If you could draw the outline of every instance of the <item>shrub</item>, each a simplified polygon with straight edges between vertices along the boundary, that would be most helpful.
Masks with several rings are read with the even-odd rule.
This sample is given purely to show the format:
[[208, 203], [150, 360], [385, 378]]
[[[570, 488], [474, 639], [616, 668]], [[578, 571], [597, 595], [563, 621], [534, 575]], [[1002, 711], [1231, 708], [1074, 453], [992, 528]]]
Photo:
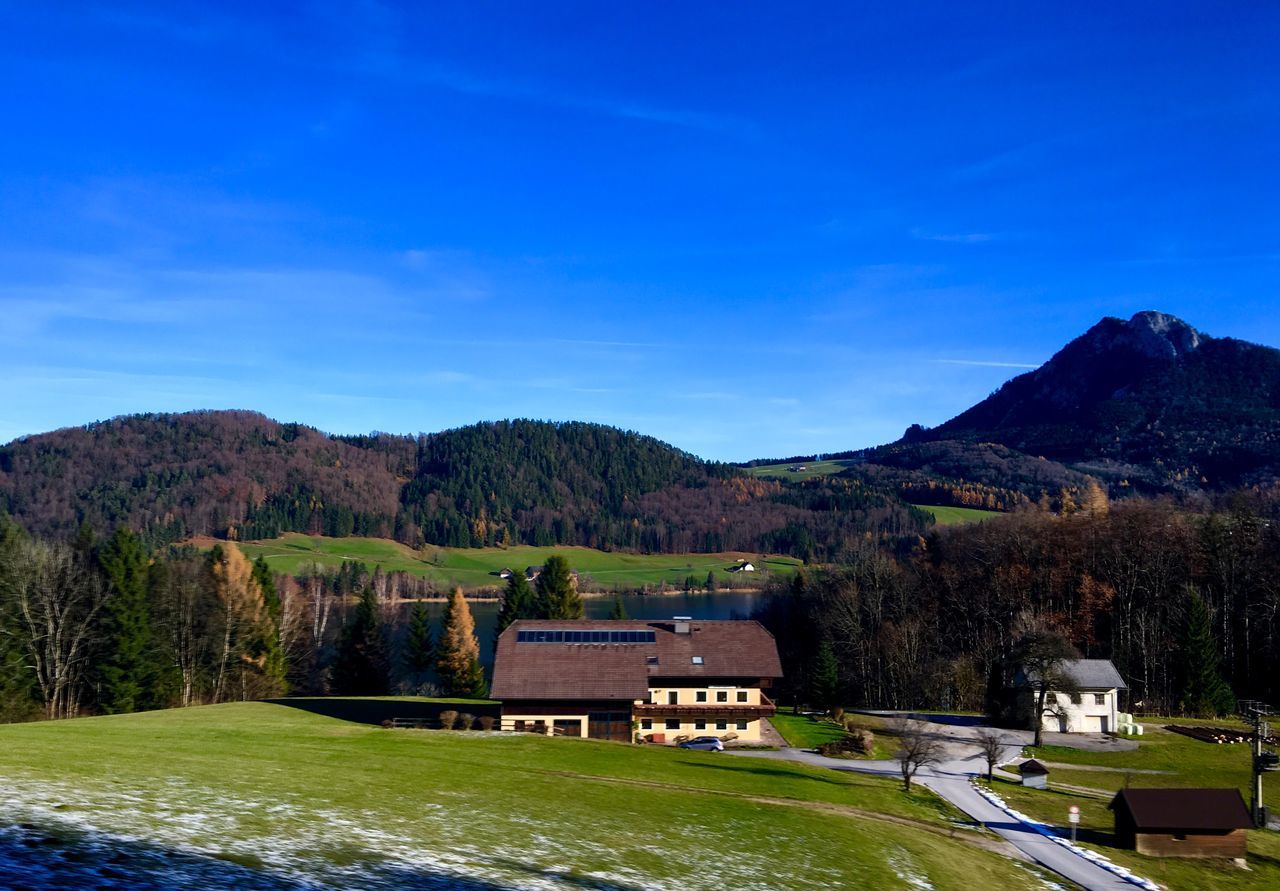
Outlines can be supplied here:
[[478, 718], [479, 729], [483, 731], [491, 731], [495, 724], [495, 719], [491, 716], [486, 715]]
[[843, 723], [845, 716], [845, 709], [841, 706], [836, 706], [832, 708], [831, 713], [832, 718], [838, 723]]
[[445, 710], [440, 713], [439, 718], [441, 723], [442, 729], [449, 730], [453, 729], [459, 717], [459, 713], [454, 710]]
[[819, 753], [827, 757], [851, 758], [868, 754], [874, 749], [874, 736], [867, 730], [858, 730], [840, 739], [823, 744], [818, 747]]
[[458, 725], [456, 729], [465, 731], [471, 729], [475, 721], [475, 716], [469, 713], [462, 713], [457, 716]]
[[385, 729], [390, 729], [394, 727], [394, 722], [390, 719], [385, 719], [381, 722], [381, 726]]

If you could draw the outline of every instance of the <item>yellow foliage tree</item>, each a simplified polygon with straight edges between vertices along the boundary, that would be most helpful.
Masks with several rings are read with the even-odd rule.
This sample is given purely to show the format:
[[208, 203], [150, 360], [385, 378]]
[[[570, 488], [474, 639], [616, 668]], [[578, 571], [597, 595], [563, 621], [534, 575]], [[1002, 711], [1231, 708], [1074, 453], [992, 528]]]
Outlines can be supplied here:
[[440, 638], [437, 670], [448, 695], [480, 697], [487, 695], [483, 672], [479, 662], [479, 645], [475, 633], [474, 619], [460, 587], [455, 587], [451, 594]]

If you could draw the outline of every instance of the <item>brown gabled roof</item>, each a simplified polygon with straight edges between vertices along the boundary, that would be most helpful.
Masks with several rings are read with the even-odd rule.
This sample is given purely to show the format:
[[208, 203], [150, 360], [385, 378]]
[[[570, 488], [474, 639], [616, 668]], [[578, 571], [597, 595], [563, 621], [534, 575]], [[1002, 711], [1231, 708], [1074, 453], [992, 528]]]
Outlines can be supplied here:
[[1108, 807], [1118, 812], [1123, 809], [1129, 813], [1137, 830], [1169, 832], [1192, 831], [1225, 831], [1253, 827], [1249, 812], [1239, 791], [1234, 789], [1128, 788], [1120, 790]]
[[[503, 632], [497, 643], [491, 696], [498, 699], [561, 699], [565, 700], [608, 699], [647, 699], [650, 682], [670, 678], [697, 678], [713, 684], [717, 679], [781, 678], [781, 666], [773, 636], [756, 621], [689, 621], [689, 634], [676, 633], [674, 622], [591, 620], [565, 621], [520, 619]], [[589, 631], [654, 631], [655, 642], [618, 644], [588, 643], [522, 643], [517, 640], [520, 631], [533, 629]]]
[[1025, 775], [1048, 775], [1049, 771], [1042, 763], [1034, 759], [1029, 759], [1021, 764], [1018, 769], [1020, 774]]

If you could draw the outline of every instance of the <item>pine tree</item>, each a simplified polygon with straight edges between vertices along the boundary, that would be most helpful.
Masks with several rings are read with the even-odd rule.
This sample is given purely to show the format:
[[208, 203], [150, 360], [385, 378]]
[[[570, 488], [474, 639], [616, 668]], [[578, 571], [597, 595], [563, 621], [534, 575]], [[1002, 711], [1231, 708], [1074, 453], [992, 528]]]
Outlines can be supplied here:
[[483, 672], [479, 662], [479, 646], [474, 631], [475, 627], [473, 616], [460, 588], [455, 588], [450, 597], [439, 642], [437, 671], [448, 696], [479, 697], [487, 695]]
[[1235, 702], [1229, 687], [1220, 674], [1218, 652], [1212, 633], [1211, 619], [1202, 597], [1193, 586], [1186, 586], [1184, 598], [1184, 613], [1179, 645], [1180, 708], [1187, 715], [1198, 717], [1218, 716], [1230, 711]]
[[148, 590], [149, 560], [138, 537], [129, 529], [122, 527], [98, 550], [97, 560], [108, 581], [110, 590], [103, 609], [101, 629], [102, 641], [96, 666], [99, 706], [107, 714], [128, 713], [152, 704], [150, 695], [157, 672]]
[[622, 601], [621, 597], [615, 597], [614, 603], [610, 615], [610, 619], [618, 621], [625, 620], [628, 618], [625, 607]]
[[262, 617], [256, 629], [256, 638], [251, 644], [252, 656], [261, 659], [263, 673], [272, 685], [278, 686], [281, 693], [287, 688], [286, 680], [288, 669], [280, 635], [281, 601], [274, 575], [263, 557], [259, 556], [253, 565], [253, 577], [259, 586], [266, 609], [266, 616]]
[[718, 588], [718, 583], [713, 570], [708, 572], [706, 579], [705, 586], [706, 591], [712, 593], [716, 592]]
[[495, 647], [498, 638], [515, 620], [534, 617], [534, 594], [524, 574], [514, 571], [508, 578], [501, 607], [497, 619], [494, 636]]
[[435, 654], [435, 649], [428, 609], [422, 601], [417, 600], [411, 610], [405, 644], [405, 660], [408, 671], [412, 674], [419, 677], [430, 670]]
[[584, 618], [584, 606], [567, 560], [563, 556], [551, 555], [547, 560], [536, 580], [535, 605], [536, 617], [544, 619], [571, 620]]
[[363, 592], [352, 620], [341, 632], [333, 672], [333, 681], [335, 692], [348, 695], [382, 695], [388, 693], [389, 679], [389, 661], [387, 655], [385, 624], [373, 590], [370, 585]]
[[824, 640], [819, 648], [811, 676], [810, 687], [810, 699], [812, 704], [828, 711], [838, 705], [839, 693], [839, 667], [830, 643]]

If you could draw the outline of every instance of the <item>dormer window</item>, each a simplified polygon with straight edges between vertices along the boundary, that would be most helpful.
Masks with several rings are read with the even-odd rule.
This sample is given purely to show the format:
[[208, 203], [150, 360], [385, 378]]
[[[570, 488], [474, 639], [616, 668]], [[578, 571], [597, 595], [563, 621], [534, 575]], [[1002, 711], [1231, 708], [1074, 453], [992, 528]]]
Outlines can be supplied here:
[[696, 655], [692, 657], [692, 664], [697, 665], [704, 665], [704, 657]]

